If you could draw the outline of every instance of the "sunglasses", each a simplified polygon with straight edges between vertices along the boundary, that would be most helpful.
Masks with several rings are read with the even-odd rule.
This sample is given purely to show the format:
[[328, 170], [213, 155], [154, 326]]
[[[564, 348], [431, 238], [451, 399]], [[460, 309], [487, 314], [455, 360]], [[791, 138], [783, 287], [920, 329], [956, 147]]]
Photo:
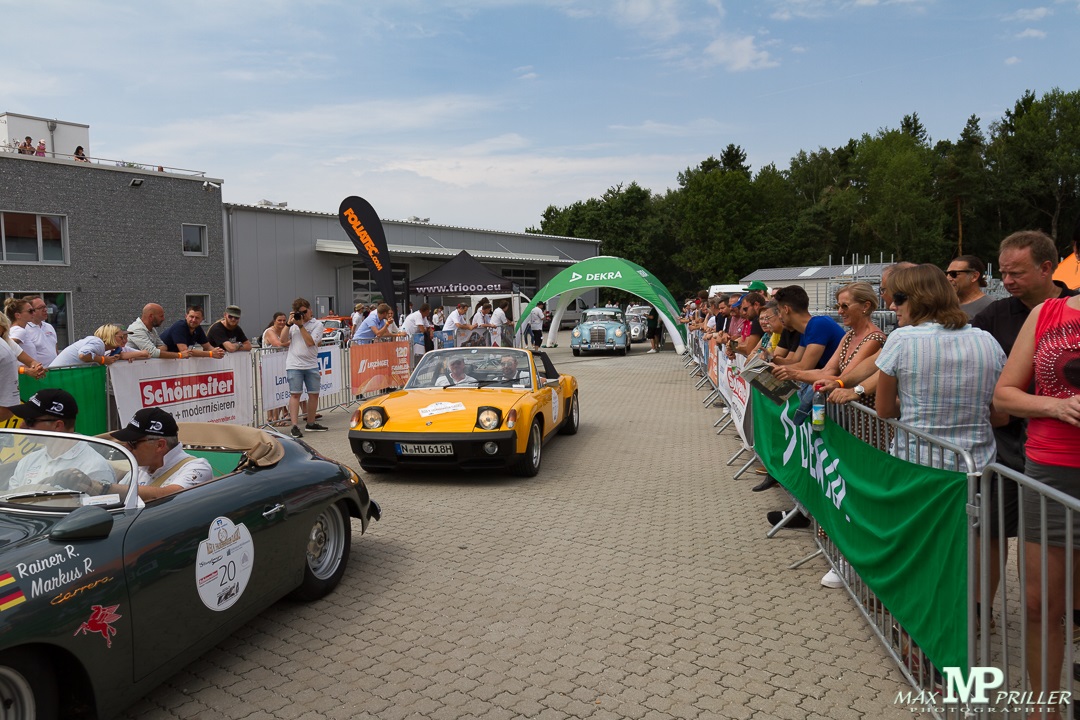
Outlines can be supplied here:
[[970, 273], [975, 271], [969, 269], [963, 270], [951, 270], [944, 272], [949, 278], [956, 279], [960, 274], [965, 273]]
[[893, 304], [896, 306], [900, 306], [907, 302], [908, 298], [907, 294], [902, 292], [897, 291], [893, 293]]
[[834, 306], [834, 309], [838, 311], [842, 310], [846, 311], [852, 305], [847, 303], [839, 303]]

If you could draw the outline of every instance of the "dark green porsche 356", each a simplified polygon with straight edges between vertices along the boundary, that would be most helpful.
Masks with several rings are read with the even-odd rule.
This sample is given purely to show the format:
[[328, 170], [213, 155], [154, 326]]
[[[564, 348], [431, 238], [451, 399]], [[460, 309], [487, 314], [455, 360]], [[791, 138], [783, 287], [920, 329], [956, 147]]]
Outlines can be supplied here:
[[[252, 428], [181, 422], [179, 438], [191, 454], [207, 458], [214, 469], [214, 480], [145, 504], [136, 492], [134, 458], [127, 448], [106, 439], [21, 429], [0, 429], [0, 716], [18, 718], [103, 718], [114, 715], [284, 595], [311, 601], [334, 590], [347, 567], [352, 535], [350, 516], [359, 520], [361, 533], [381, 512], [355, 471], [320, 456], [301, 442]], [[67, 466], [98, 480], [114, 494], [91, 495], [63, 487], [48, 470]]]

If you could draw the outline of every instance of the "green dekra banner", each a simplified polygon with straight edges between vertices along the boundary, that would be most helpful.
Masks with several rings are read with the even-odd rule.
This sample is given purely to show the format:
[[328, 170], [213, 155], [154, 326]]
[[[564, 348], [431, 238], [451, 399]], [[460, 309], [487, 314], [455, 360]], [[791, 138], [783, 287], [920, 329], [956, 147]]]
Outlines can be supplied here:
[[797, 427], [792, 419], [799, 397], [792, 396], [784, 407], [778, 405], [753, 388], [752, 397], [755, 450], [771, 474], [798, 499], [840, 549], [851, 566], [891, 612], [937, 668], [960, 667], [967, 673], [966, 639], [967, 545], [967, 479], [964, 473], [924, 467], [897, 459], [867, 444], [827, 419], [824, 432], [813, 432], [809, 421]]

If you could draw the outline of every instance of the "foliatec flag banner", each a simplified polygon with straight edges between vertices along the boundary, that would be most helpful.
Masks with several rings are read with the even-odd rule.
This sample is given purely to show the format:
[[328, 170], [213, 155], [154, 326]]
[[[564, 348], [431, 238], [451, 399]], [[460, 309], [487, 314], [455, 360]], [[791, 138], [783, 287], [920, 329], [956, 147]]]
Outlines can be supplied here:
[[967, 479], [964, 473], [925, 467], [900, 460], [865, 443], [827, 419], [823, 432], [814, 432], [809, 421], [797, 427], [793, 419], [799, 396], [790, 396], [784, 406], [778, 405], [753, 387], [752, 398], [755, 450], [770, 473], [799, 500], [843, 553], [853, 570], [868, 585], [937, 668], [968, 667], [966, 648], [967, 593]]
[[396, 308], [396, 299], [391, 266], [384, 230], [380, 219], [371, 204], [358, 196], [349, 196], [343, 200], [339, 208], [339, 221], [346, 235], [353, 242], [368, 268], [370, 273], [383, 297], [383, 301]]
[[178, 422], [214, 422], [249, 425], [253, 422], [254, 387], [250, 352], [226, 353], [222, 359], [196, 358], [181, 360], [149, 360], [115, 363], [108, 368], [121, 423], [126, 424], [137, 410], [150, 407], [159, 407], [173, 415]]

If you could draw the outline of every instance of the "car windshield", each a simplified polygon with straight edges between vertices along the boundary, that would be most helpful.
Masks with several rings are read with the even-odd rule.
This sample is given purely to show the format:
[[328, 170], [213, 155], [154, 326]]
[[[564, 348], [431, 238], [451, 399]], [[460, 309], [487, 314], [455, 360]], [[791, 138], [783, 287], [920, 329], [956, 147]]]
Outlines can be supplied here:
[[325, 319], [320, 322], [322, 322], [325, 330], [335, 329], [341, 327], [341, 321], [336, 319]]
[[582, 318], [582, 322], [623, 322], [624, 318], [621, 310], [613, 309], [593, 309], [585, 312]]
[[49, 510], [69, 510], [89, 504], [118, 507], [124, 504], [128, 483], [119, 494], [103, 492], [107, 487], [133, 476], [133, 467], [129, 458], [116, 444], [72, 433], [36, 432], [23, 429], [0, 429], [0, 503]]
[[407, 383], [405, 389], [469, 387], [500, 387], [533, 388], [533, 378], [529, 355], [526, 351], [509, 348], [486, 347], [449, 349], [426, 353], [423, 357]]
[[627, 313], [631, 318], [637, 316], [644, 316], [648, 314], [649, 308], [648, 306], [631, 306], [627, 311]]

